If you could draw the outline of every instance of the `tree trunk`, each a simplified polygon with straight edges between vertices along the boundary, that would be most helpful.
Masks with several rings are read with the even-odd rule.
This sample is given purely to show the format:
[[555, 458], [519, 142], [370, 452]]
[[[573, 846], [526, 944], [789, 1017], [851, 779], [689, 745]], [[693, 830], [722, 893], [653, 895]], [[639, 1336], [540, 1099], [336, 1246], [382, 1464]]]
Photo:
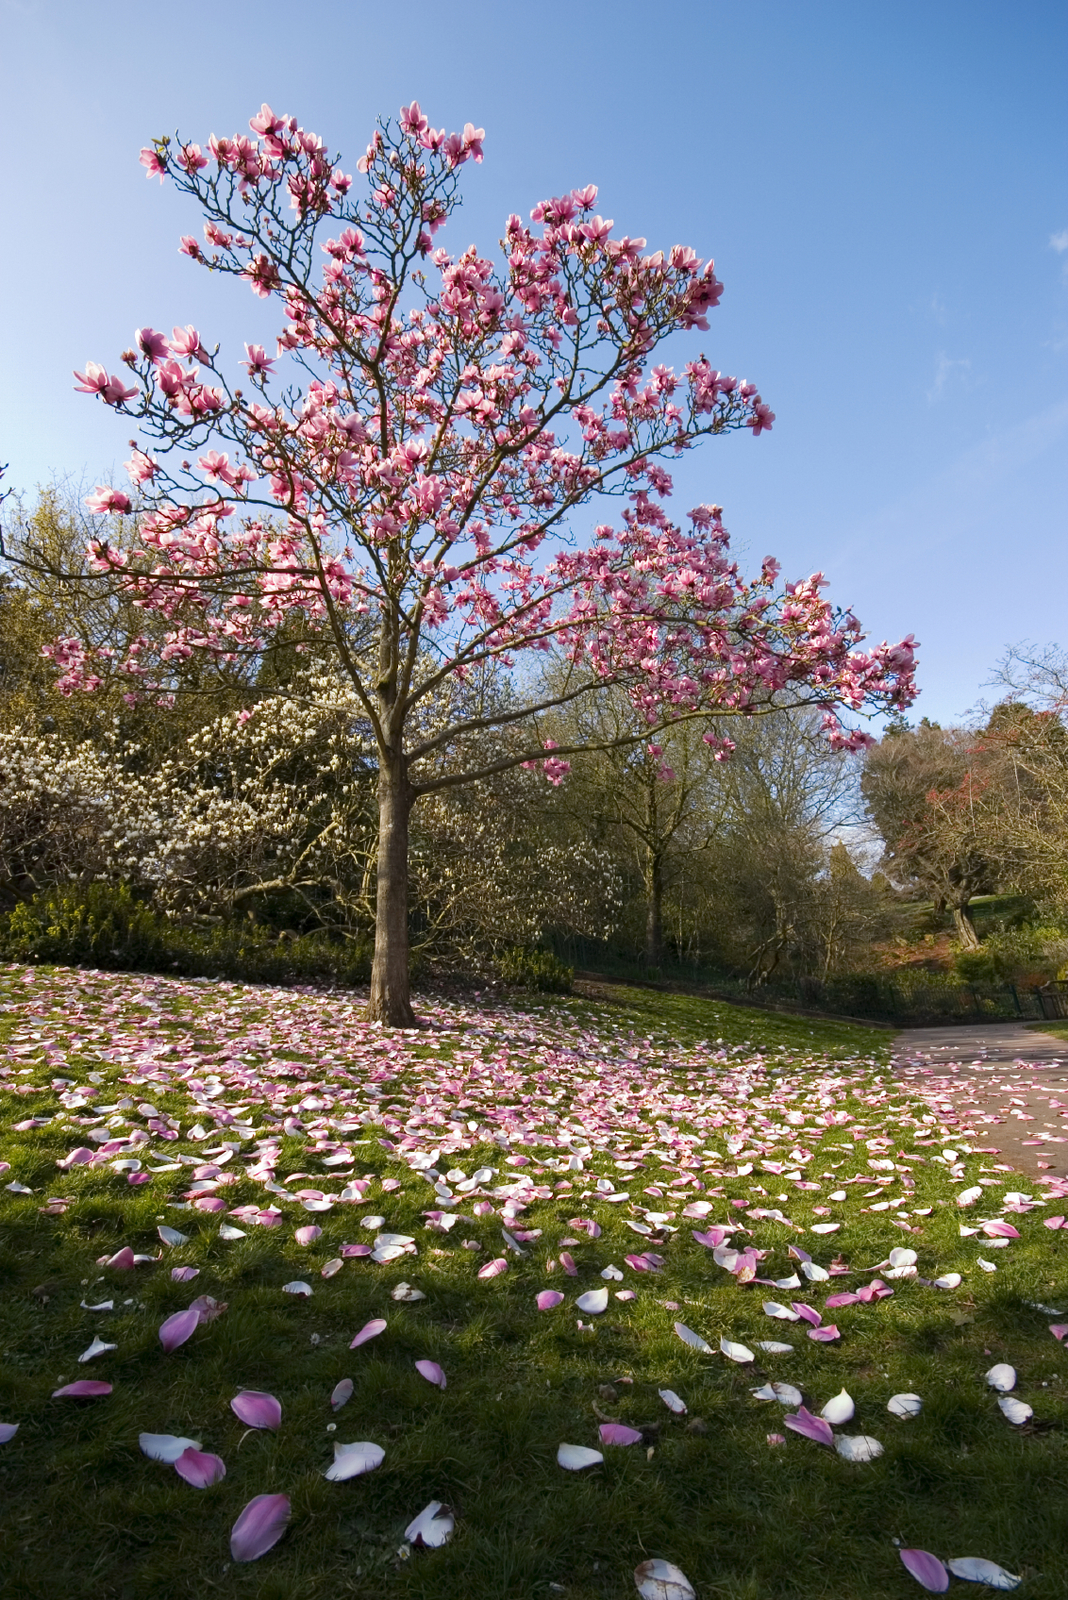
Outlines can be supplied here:
[[409, 822], [413, 799], [403, 756], [381, 757], [378, 788], [379, 814], [375, 941], [368, 1018], [395, 1027], [413, 1027], [417, 1024], [410, 1002], [408, 919], [408, 874]]
[[959, 942], [964, 950], [974, 950], [980, 948], [980, 941], [968, 911], [968, 902], [953, 907], [953, 917]]
[[646, 904], [645, 959], [647, 967], [658, 968], [661, 962], [662, 946], [663, 863], [659, 854], [650, 849], [647, 854], [646, 873]]

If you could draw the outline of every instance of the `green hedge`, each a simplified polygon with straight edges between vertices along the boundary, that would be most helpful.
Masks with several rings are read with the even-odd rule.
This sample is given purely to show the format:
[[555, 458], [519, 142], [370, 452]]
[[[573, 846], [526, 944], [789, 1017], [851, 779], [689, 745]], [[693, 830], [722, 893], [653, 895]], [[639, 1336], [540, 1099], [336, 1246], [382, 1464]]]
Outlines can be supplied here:
[[93, 883], [52, 888], [17, 906], [0, 920], [0, 956], [7, 960], [91, 966], [111, 970], [143, 970], [183, 976], [222, 977], [266, 983], [329, 982], [344, 986], [365, 983], [370, 975], [372, 948], [370, 941], [341, 941], [319, 932], [286, 939], [275, 938], [252, 923], [221, 925], [206, 930], [163, 917], [135, 896], [125, 884]]
[[544, 950], [531, 950], [515, 947], [499, 956], [497, 964], [503, 981], [514, 986], [550, 993], [571, 993], [573, 985], [574, 968], [563, 963], [553, 952]]

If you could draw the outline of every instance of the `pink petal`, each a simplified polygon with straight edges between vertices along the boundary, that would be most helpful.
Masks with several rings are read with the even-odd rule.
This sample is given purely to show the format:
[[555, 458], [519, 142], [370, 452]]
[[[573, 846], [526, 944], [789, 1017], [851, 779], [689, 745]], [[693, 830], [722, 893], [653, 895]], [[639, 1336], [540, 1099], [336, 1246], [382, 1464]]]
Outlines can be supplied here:
[[625, 1446], [640, 1442], [642, 1436], [641, 1432], [620, 1423], [607, 1423], [600, 1426], [599, 1431], [601, 1442], [606, 1445], [619, 1446]]
[[110, 1394], [113, 1386], [108, 1383], [96, 1380], [79, 1380], [52, 1392], [52, 1398], [62, 1397], [87, 1398], [104, 1396]]
[[898, 1553], [907, 1571], [924, 1587], [932, 1592], [943, 1592], [949, 1587], [949, 1575], [943, 1563], [936, 1557], [928, 1552], [919, 1549], [901, 1548]]
[[259, 1391], [242, 1390], [230, 1403], [231, 1408], [237, 1417], [249, 1427], [275, 1430], [280, 1427], [282, 1415], [281, 1403], [271, 1394]]
[[828, 1297], [824, 1304], [824, 1309], [837, 1308], [858, 1302], [859, 1297], [856, 1293], [850, 1292], [844, 1292]]
[[1068, 1324], [1053, 1324], [1049, 1326], [1049, 1330], [1054, 1337], [1060, 1341], [1064, 1341], [1068, 1333]]
[[565, 1297], [562, 1293], [552, 1290], [542, 1290], [536, 1297], [537, 1308], [541, 1311], [550, 1310], [562, 1303]]
[[227, 1310], [227, 1304], [218, 1302], [210, 1295], [202, 1295], [192, 1301], [189, 1309], [199, 1311], [201, 1323], [210, 1323]]
[[817, 1342], [833, 1342], [841, 1337], [840, 1332], [834, 1324], [826, 1326], [816, 1327], [808, 1330], [808, 1337]]
[[129, 1246], [122, 1248], [109, 1258], [100, 1263], [106, 1267], [118, 1270], [125, 1270], [132, 1269], [135, 1264], [134, 1253]]
[[349, 1349], [355, 1349], [382, 1333], [387, 1327], [387, 1319], [379, 1318], [374, 1318], [364, 1325], [351, 1342]]
[[692, 1236], [696, 1242], [708, 1248], [713, 1249], [719, 1248], [730, 1236], [732, 1230], [721, 1227], [713, 1227], [706, 1231], [692, 1230]]
[[416, 1370], [428, 1381], [438, 1386], [443, 1390], [446, 1386], [446, 1375], [438, 1363], [428, 1360], [420, 1360], [415, 1363]]
[[195, 1209], [209, 1213], [217, 1213], [226, 1210], [226, 1202], [222, 1197], [201, 1195], [194, 1199], [192, 1203]]
[[821, 1314], [813, 1308], [800, 1303], [793, 1302], [790, 1307], [801, 1317], [805, 1319], [814, 1326], [818, 1327], [822, 1320]]
[[830, 1425], [822, 1418], [813, 1415], [802, 1405], [796, 1414], [787, 1415], [784, 1419], [784, 1426], [816, 1442], [833, 1447], [833, 1435]]
[[209, 1453], [203, 1453], [188, 1447], [174, 1463], [176, 1472], [187, 1482], [196, 1488], [206, 1488], [222, 1480], [226, 1474], [225, 1464], [219, 1456]]
[[1058, 1229], [1064, 1226], [1065, 1221], [1065, 1217], [1061, 1215], [1044, 1218], [1044, 1225], [1050, 1229]]
[[192, 1281], [199, 1273], [200, 1269], [190, 1266], [171, 1268], [171, 1275], [173, 1281], [180, 1282], [185, 1282]]
[[559, 1258], [561, 1265], [569, 1276], [577, 1276], [577, 1267], [571, 1254], [566, 1251], [562, 1251]]
[[343, 1244], [341, 1248], [341, 1255], [343, 1258], [366, 1257], [372, 1253], [372, 1246], [365, 1244]]
[[332, 1409], [336, 1411], [346, 1404], [351, 1397], [354, 1387], [352, 1379], [345, 1378], [339, 1381], [332, 1392], [330, 1402]]
[[12, 1424], [8, 1423], [0, 1424], [0, 1443], [5, 1443], [10, 1441], [18, 1431], [20, 1424], [16, 1423]]
[[295, 1240], [299, 1246], [305, 1247], [311, 1244], [322, 1235], [322, 1229], [314, 1224], [298, 1228], [295, 1232]]
[[276, 1544], [283, 1534], [291, 1514], [290, 1502], [287, 1496], [263, 1494], [252, 1499], [245, 1507], [233, 1526], [230, 1543], [232, 1560], [240, 1562], [256, 1560]]
[[190, 1307], [167, 1318], [159, 1329], [159, 1337], [165, 1352], [169, 1353], [188, 1340], [196, 1329], [201, 1319], [200, 1310], [194, 1307]]
[[480, 1269], [477, 1275], [479, 1279], [490, 1279], [508, 1271], [508, 1262], [502, 1258], [497, 1258], [485, 1265]]

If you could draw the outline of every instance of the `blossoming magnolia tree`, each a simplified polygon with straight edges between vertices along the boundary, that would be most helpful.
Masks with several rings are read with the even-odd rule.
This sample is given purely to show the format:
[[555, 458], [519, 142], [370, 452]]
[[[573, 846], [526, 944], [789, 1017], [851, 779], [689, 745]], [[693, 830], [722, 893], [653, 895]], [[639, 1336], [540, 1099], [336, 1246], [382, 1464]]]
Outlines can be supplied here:
[[[652, 253], [597, 214], [592, 185], [507, 219], [500, 260], [435, 248], [434, 237], [458, 203], [458, 168], [482, 157], [483, 130], [435, 131], [415, 103], [377, 129], [352, 181], [319, 137], [264, 106], [246, 134], [198, 145], [161, 139], [141, 153], [150, 177], [169, 178], [203, 210], [204, 243], [188, 235], [179, 247], [194, 263], [243, 280], [284, 315], [274, 357], [249, 343], [240, 388], [195, 328], [141, 329], [124, 357], [129, 379], [88, 363], [79, 386], [140, 425], [128, 470], [140, 500], [135, 549], [96, 541], [95, 562], [170, 624], [162, 648], [137, 640], [121, 660], [64, 639], [51, 648], [63, 690], [95, 688], [104, 673], [127, 675], [133, 693], [168, 697], [174, 664], [198, 651], [229, 661], [268, 651], [295, 612], [311, 622], [353, 684], [377, 748], [379, 830], [372, 1019], [411, 1026], [407, 932], [408, 819], [419, 796], [531, 761], [558, 783], [579, 747], [547, 747], [539, 718], [607, 682], [625, 685], [651, 733], [679, 718], [750, 712], [773, 701], [820, 705], [833, 741], [857, 741], [838, 721], [838, 709], [908, 705], [913, 694], [911, 642], [861, 653], [856, 618], [831, 611], [817, 577], [780, 587], [774, 560], [746, 582], [731, 561], [718, 506], [698, 506], [683, 528], [664, 509], [672, 484], [663, 462], [711, 434], [769, 428], [774, 417], [751, 384], [720, 373], [700, 354], [677, 371], [651, 361], [670, 334], [703, 328], [722, 291], [712, 266], [686, 247]], [[552, 646], [571, 667], [563, 686], [538, 692], [536, 673], [521, 675], [508, 702], [420, 735], [420, 706], [458, 680]], [[617, 496], [620, 514], [583, 538], [572, 524], [576, 508]], [[86, 501], [101, 516], [132, 509], [125, 491], [101, 486]], [[479, 754], [492, 727], [511, 732], [488, 767]], [[372, 623], [375, 648], [358, 646]]]

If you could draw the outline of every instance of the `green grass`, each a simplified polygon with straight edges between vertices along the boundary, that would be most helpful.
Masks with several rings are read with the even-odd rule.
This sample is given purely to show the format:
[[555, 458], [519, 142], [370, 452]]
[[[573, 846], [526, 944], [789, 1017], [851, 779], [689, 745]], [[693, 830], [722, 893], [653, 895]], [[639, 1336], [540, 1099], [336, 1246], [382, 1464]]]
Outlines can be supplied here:
[[1068, 1019], [1059, 1021], [1047, 1021], [1028, 1023], [1027, 1028], [1031, 1031], [1047, 1034], [1062, 1039], [1068, 1039]]
[[[732, 1197], [784, 1209], [806, 1232], [753, 1223], [767, 1277], [785, 1275], [794, 1239], [825, 1263], [840, 1249], [854, 1268], [877, 1263], [898, 1243], [918, 1249], [920, 1274], [967, 1273], [954, 1294], [901, 1280], [892, 1299], [832, 1311], [842, 1341], [822, 1346], [760, 1312], [763, 1297], [814, 1303], [863, 1276], [787, 1291], [740, 1288], [677, 1216], [661, 1274], [630, 1272], [622, 1257], [645, 1247], [613, 1205], [596, 1208], [604, 1235], [587, 1243], [567, 1219], [595, 1213], [577, 1191], [532, 1203], [516, 1226], [543, 1232], [505, 1276], [479, 1282], [476, 1265], [502, 1249], [499, 1215], [439, 1235], [423, 1231], [430, 1189], [370, 1136], [355, 1169], [401, 1182], [398, 1192], [371, 1191], [390, 1228], [416, 1236], [420, 1254], [379, 1266], [352, 1259], [330, 1280], [319, 1269], [359, 1232], [359, 1211], [344, 1205], [314, 1216], [286, 1206], [286, 1225], [222, 1243], [216, 1217], [165, 1205], [166, 1179], [133, 1189], [105, 1167], [58, 1172], [54, 1164], [76, 1140], [66, 1124], [12, 1132], [12, 1122], [56, 1111], [52, 1070], [83, 1082], [91, 1069], [108, 1101], [141, 1094], [180, 1115], [179, 1096], [127, 1084], [135, 1069], [70, 1052], [63, 1068], [11, 1057], [29, 1093], [0, 1092], [1, 1154], [12, 1166], [0, 1182], [0, 1421], [20, 1421], [20, 1433], [0, 1450], [4, 1592], [23, 1600], [198, 1600], [213, 1593], [266, 1600], [548, 1600], [615, 1600], [634, 1594], [633, 1567], [655, 1555], [681, 1566], [703, 1600], [884, 1600], [921, 1593], [899, 1563], [892, 1540], [950, 1555], [984, 1555], [1023, 1575], [1026, 1600], [1061, 1597], [1068, 1563], [1068, 1357], [1030, 1300], [1068, 1308], [1068, 1237], [1042, 1227], [1042, 1209], [1014, 1219], [1023, 1237], [995, 1254], [997, 1273], [977, 1271], [975, 1240], [960, 1238], [954, 1187], [934, 1159], [943, 1141], [933, 1117], [923, 1129], [936, 1141], [912, 1150], [913, 1133], [891, 1145], [920, 1155], [908, 1208], [933, 1207], [908, 1236], [851, 1197], [833, 1242], [810, 1235], [811, 1207], [851, 1173], [869, 1172], [867, 1139], [894, 1117], [857, 1097], [882, 1072], [886, 1033], [732, 1008], [687, 996], [617, 989], [603, 1002], [573, 998], [516, 1002], [548, 1046], [577, 1026], [618, 1042], [649, 1037], [679, 1081], [702, 1041], [765, 1056], [748, 1074], [759, 1099], [787, 1072], [809, 1125], [846, 1060], [859, 1058], [855, 1082], [833, 1102], [865, 1123], [855, 1146], [845, 1127], [790, 1132], [811, 1144], [818, 1195], [762, 1172], [720, 1179], [707, 1156], [700, 1171], [722, 1221]], [[858, 1405], [846, 1432], [878, 1436], [886, 1454], [861, 1467], [796, 1436], [769, 1447], [784, 1413], [748, 1392], [771, 1377], [797, 1383], [814, 1412], [844, 1385]], [[228, 1530], [248, 1498], [265, 1491], [289, 1494], [294, 1512], [286, 1538], [256, 1564], [229, 1565]], [[139, 1431], [186, 1433], [226, 1460], [226, 1480], [199, 1492], [138, 1451]], [[176, 988], [157, 1037], [220, 1042], [218, 988]], [[560, 1441], [597, 1445], [597, 1421], [608, 1416], [644, 1429], [643, 1445], [611, 1450], [590, 1473], [564, 1473], [554, 1459]], [[710, 1340], [791, 1339], [796, 1353], [741, 1366], [688, 1349], [671, 1330], [678, 1317]], [[143, 996], [119, 976], [78, 975], [79, 993], [108, 1030], [143, 1014]], [[155, 1330], [196, 1293], [211, 1294], [229, 1309], [168, 1357]], [[406, 1549], [403, 1527], [431, 1498], [449, 1502], [458, 1514], [453, 1542], [434, 1553]], [[324, 1481], [333, 1440], [377, 1440], [387, 1452], [380, 1470], [345, 1484]], [[638, 1295], [578, 1330], [571, 1296], [595, 1286], [611, 1261]], [[995, 1360], [1013, 1363], [1036, 1424], [1019, 1430], [1005, 1422], [982, 1377]], [[245, 1433], [227, 1404], [240, 1387], [269, 1389], [284, 1405], [279, 1434]], [[192, 1237], [158, 1264], [119, 1274], [96, 1264], [124, 1243], [154, 1253], [161, 1218]], [[61, 1032], [70, 974], [39, 972], [33, 995], [38, 1032]], [[410, 1063], [389, 1080], [393, 1104], [408, 1100], [433, 1054], [431, 1036], [409, 1040]], [[49, 1398], [57, 1383], [85, 1375], [114, 1383], [110, 1398], [84, 1403]], [[26, 991], [0, 973], [3, 1035], [27, 1024]], [[317, 1168], [303, 1136], [283, 1141], [278, 1176]], [[578, 1280], [545, 1270], [562, 1236], [577, 1237]], [[884, 1409], [899, 1390], [923, 1396], [923, 1415], [905, 1424]], [[455, 1158], [465, 1170], [501, 1162], [501, 1148], [487, 1141]], [[354, 1332], [379, 1314], [390, 1322], [382, 1337], [350, 1353]], [[265, 1201], [261, 1186], [245, 1177], [226, 1192], [228, 1205]], [[449, 1380], [442, 1393], [413, 1370], [422, 1356], [441, 1362]], [[96, 1332], [119, 1349], [81, 1368], [76, 1358]], [[327, 1396], [342, 1376], [355, 1381], [353, 1400], [334, 1417]], [[248, 989], [234, 1003], [251, 1025], [270, 992]], [[547, 1285], [566, 1292], [568, 1303], [541, 1315], [532, 1300]], [[403, 1279], [427, 1294], [417, 1305], [394, 1303], [389, 1291]], [[657, 1399], [660, 1386], [680, 1392], [690, 1411], [677, 1419]], [[293, 1226], [314, 1221], [324, 1233], [309, 1249], [295, 1245]], [[63, 1216], [38, 1210], [50, 1194], [74, 1197]], [[168, 1267], [198, 1266], [194, 1285], [172, 1283]], [[310, 1301], [280, 1292], [295, 1277], [312, 1283]], [[964, 1158], [970, 1183], [992, 1160], [977, 1153]], [[115, 1297], [114, 1313], [90, 1314], [79, 1303]], [[998, 1182], [1034, 1193], [1032, 1184], [998, 1173]], [[292, 1001], [325, 1016], [332, 1001]], [[636, 1192], [659, 1175], [655, 1167], [631, 1181]], [[471, 1044], [461, 1031], [437, 1058]], [[11, 1179], [35, 1189], [32, 1196], [5, 1192]], [[480, 1240], [482, 1255], [460, 1248], [462, 1236]]]

